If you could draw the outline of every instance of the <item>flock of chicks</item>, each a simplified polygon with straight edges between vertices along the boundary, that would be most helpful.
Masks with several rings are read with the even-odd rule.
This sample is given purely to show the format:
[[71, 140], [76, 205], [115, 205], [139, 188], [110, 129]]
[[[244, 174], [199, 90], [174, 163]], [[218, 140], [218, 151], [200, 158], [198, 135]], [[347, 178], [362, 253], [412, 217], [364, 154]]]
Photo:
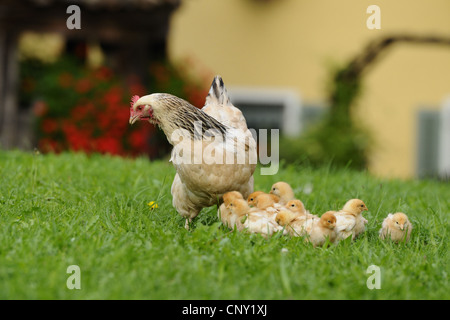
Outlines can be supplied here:
[[[293, 190], [288, 183], [280, 181], [274, 184], [269, 193], [255, 191], [245, 200], [240, 192], [236, 191], [227, 192], [223, 197], [223, 202], [219, 208], [218, 215], [223, 224], [229, 228], [252, 233], [257, 233], [267, 236], [280, 231], [284, 234], [297, 237], [303, 237], [315, 247], [330, 243], [336, 244], [340, 241], [349, 237], [353, 239], [365, 231], [365, 226], [368, 221], [362, 216], [362, 212], [369, 210], [361, 199], [350, 199], [340, 211], [327, 211], [319, 217], [306, 210], [303, 202], [295, 198]], [[382, 239], [388, 238], [396, 242], [404, 241], [408, 243], [412, 229], [412, 225], [404, 213], [399, 212], [394, 214], [390, 214], [384, 220], [378, 236]]]

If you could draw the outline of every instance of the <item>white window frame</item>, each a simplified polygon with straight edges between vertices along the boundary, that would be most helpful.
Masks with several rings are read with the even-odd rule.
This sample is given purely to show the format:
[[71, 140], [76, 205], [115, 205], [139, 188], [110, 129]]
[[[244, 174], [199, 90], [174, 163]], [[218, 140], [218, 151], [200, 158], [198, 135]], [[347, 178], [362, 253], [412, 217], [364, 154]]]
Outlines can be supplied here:
[[255, 106], [267, 104], [282, 107], [282, 123], [280, 128], [283, 135], [291, 137], [297, 137], [302, 131], [303, 127], [301, 119], [302, 113], [302, 104], [300, 96], [297, 91], [290, 89], [258, 88], [238, 87], [231, 87], [227, 90], [231, 101], [236, 107], [241, 103], [255, 104]]

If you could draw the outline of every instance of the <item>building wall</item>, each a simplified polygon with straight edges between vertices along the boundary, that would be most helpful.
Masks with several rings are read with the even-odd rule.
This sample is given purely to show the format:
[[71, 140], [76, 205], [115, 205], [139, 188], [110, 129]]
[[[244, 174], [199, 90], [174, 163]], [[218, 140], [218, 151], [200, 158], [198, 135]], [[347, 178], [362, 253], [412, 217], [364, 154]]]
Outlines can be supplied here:
[[[450, 0], [415, 1], [403, 0], [379, 0], [375, 1], [349, 0], [185, 0], [172, 18], [169, 40], [169, 55], [174, 62], [189, 58], [213, 73], [222, 75], [227, 86], [287, 87], [297, 90], [304, 101], [315, 103], [325, 103], [330, 73], [333, 68], [342, 65], [362, 50], [369, 41], [378, 37], [397, 33], [446, 35], [450, 36]], [[370, 159], [370, 171], [379, 176], [408, 178], [415, 176], [416, 158], [416, 113], [420, 105], [425, 105], [429, 108], [439, 108], [444, 97], [450, 93], [450, 46], [400, 44], [392, 47], [364, 78], [362, 95], [358, 101], [358, 117], [373, 133], [375, 143]], [[381, 10], [381, 30], [369, 30], [366, 26], [367, 6], [377, 4]]]

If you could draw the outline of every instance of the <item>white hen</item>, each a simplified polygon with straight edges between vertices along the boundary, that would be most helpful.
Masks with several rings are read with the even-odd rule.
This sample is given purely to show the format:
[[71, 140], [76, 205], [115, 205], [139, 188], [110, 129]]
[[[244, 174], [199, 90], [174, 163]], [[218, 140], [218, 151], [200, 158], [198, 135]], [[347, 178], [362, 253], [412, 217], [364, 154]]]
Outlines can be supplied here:
[[133, 96], [130, 120], [131, 124], [139, 119], [148, 121], [153, 124], [157, 124], [164, 132], [168, 140], [174, 147], [170, 158], [177, 172], [174, 179], [171, 190], [174, 206], [180, 215], [186, 218], [185, 228], [189, 228], [190, 221], [198, 215], [202, 208], [219, 204], [224, 193], [234, 190], [239, 192], [246, 198], [253, 190], [253, 173], [255, 169], [257, 160], [256, 142], [247, 127], [246, 121], [241, 111], [231, 104], [221, 77], [216, 76], [213, 81], [204, 106], [201, 110], [193, 106], [186, 101], [173, 95], [160, 93], [148, 95], [140, 98]]

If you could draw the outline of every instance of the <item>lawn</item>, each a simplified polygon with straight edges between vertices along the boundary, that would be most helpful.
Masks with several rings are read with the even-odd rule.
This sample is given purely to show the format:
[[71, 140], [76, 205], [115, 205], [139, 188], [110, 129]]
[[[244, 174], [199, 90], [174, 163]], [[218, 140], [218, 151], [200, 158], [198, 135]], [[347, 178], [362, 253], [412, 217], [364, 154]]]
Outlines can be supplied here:
[[[193, 230], [185, 231], [183, 220], [171, 205], [170, 188], [175, 171], [167, 161], [150, 162], [143, 158], [134, 160], [95, 155], [87, 156], [81, 154], [41, 155], [15, 151], [0, 153], [0, 299], [449, 299], [449, 262], [448, 243], [450, 204], [450, 183], [427, 180], [391, 180], [375, 178], [367, 173], [341, 169], [314, 169], [296, 166], [284, 166], [276, 176], [261, 176], [258, 169], [255, 175], [255, 189], [268, 190], [275, 181], [284, 180], [292, 185], [297, 196], [311, 212], [320, 214], [330, 209], [338, 209], [350, 198], [362, 198], [370, 210], [365, 215], [369, 222], [365, 234], [353, 242], [345, 242], [327, 249], [314, 248], [300, 239], [279, 235], [266, 239], [260, 236], [229, 232], [218, 222], [215, 207], [204, 209], [196, 220]], [[378, 240], [378, 231], [385, 216], [397, 210], [407, 213], [414, 226], [411, 243], [398, 245]], [[380, 267], [381, 288], [370, 290], [366, 284], [368, 277], [367, 269], [371, 264]], [[70, 265], [79, 265], [81, 289], [68, 289], [66, 283], [71, 274], [66, 271]], [[147, 204], [154, 200], [159, 207], [153, 209]]]

